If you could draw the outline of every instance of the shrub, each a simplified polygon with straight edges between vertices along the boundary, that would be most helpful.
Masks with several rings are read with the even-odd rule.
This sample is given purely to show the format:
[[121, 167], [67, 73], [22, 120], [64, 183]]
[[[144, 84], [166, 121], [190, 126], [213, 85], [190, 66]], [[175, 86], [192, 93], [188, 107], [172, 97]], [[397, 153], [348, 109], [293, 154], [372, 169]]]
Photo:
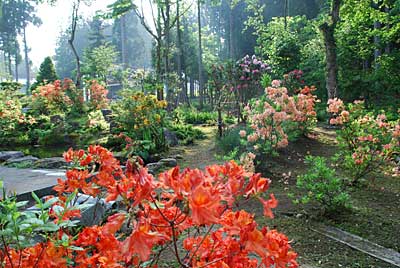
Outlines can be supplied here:
[[236, 126], [229, 128], [223, 132], [223, 136], [219, 138], [219, 136], [216, 141], [216, 146], [219, 153], [223, 155], [228, 156], [229, 159], [237, 159], [240, 155], [246, 151], [246, 148], [242, 141], [240, 136], [237, 134], [243, 131], [247, 131], [247, 129], [246, 125], [236, 125]]
[[325, 158], [321, 157], [307, 156], [305, 161], [310, 167], [306, 173], [297, 177], [297, 188], [304, 191], [304, 195], [295, 201], [296, 203], [300, 202], [304, 204], [313, 201], [315, 201], [322, 205], [323, 209], [328, 212], [338, 211], [344, 208], [349, 208], [350, 197], [346, 191], [345, 193], [345, 186], [343, 180], [336, 177], [336, 171], [328, 166]]
[[27, 136], [28, 131], [31, 125], [35, 124], [36, 120], [32, 117], [23, 113], [22, 110], [22, 105], [20, 101], [19, 95], [13, 90], [1, 90], [0, 93], [0, 143], [3, 144], [11, 144], [9, 143], [24, 144], [29, 143], [29, 139]]
[[[259, 174], [249, 173], [233, 162], [207, 167], [205, 171], [186, 169], [181, 172], [177, 167], [161, 174], [156, 179], [144, 168], [140, 165], [141, 159], [130, 159], [126, 164], [126, 169], [122, 169], [118, 160], [113, 157], [112, 153], [99, 146], [90, 146], [87, 152], [70, 150], [64, 154], [65, 160], [71, 164], [72, 169], [66, 172], [66, 180], [59, 180], [54, 189], [57, 193], [57, 197], [51, 198], [44, 203], [34, 196], [40, 210], [24, 217], [16, 209], [22, 204], [16, 204], [14, 199], [5, 199], [0, 202], [1, 214], [0, 219], [3, 230], [3, 245], [0, 249], [1, 260], [4, 267], [89, 267], [155, 267], [159, 260], [162, 251], [170, 249], [173, 257], [183, 267], [298, 267], [295, 254], [291, 248], [287, 237], [275, 230], [259, 227], [253, 215], [243, 210], [232, 210], [236, 199], [242, 197], [258, 197], [264, 207], [264, 216], [273, 217], [271, 209], [278, 204], [272, 193], [269, 200], [264, 200], [260, 195], [268, 189], [270, 181]], [[80, 208], [76, 206], [76, 194], [79, 190], [93, 197], [105, 196], [106, 202], [119, 200], [119, 210], [113, 212], [102, 224], [88, 227], [72, 228], [77, 223], [71, 220], [80, 217]], [[39, 243], [30, 238], [37, 233], [40, 237]]]
[[197, 139], [203, 139], [206, 137], [204, 133], [199, 129], [195, 128], [191, 125], [182, 124], [178, 123], [172, 123], [168, 124], [167, 128], [176, 134], [181, 143], [186, 145], [191, 144]]
[[217, 120], [217, 113], [215, 112], [198, 111], [196, 108], [186, 108], [180, 107], [174, 110], [174, 116], [178, 122], [182, 123], [191, 124], [216, 124]]
[[330, 119], [330, 123], [342, 126], [337, 132], [337, 138], [340, 151], [337, 156], [340, 165], [347, 171], [350, 176], [350, 183], [355, 184], [372, 172], [376, 171], [393, 161], [395, 156], [400, 150], [400, 120], [388, 121], [384, 113], [376, 115], [366, 111], [362, 101], [356, 101], [346, 106], [340, 99], [332, 99], [328, 101], [328, 111], [334, 116]]
[[56, 72], [55, 67], [52, 61], [51, 57], [46, 57], [39, 67], [39, 71], [37, 74], [36, 78], [36, 82], [32, 84], [31, 89], [32, 91], [36, 89], [39, 86], [44, 85], [55, 82], [58, 78]]
[[150, 153], [165, 149], [166, 145], [164, 135], [164, 128], [166, 124], [165, 119], [165, 113], [166, 101], [158, 101], [154, 95], [144, 95], [143, 93], [130, 90], [123, 90], [121, 93], [122, 99], [115, 102], [112, 107], [114, 118], [116, 125], [113, 129], [113, 134], [118, 134], [122, 133], [134, 141], [143, 144], [150, 145], [150, 147], [145, 150], [141, 150], [139, 151]]
[[280, 86], [280, 81], [274, 80], [271, 87], [266, 88], [264, 95], [259, 99], [253, 100], [249, 105], [245, 107], [245, 112], [248, 117], [249, 132], [241, 131], [240, 136], [245, 139], [252, 145], [254, 151], [262, 155], [268, 155], [275, 154], [277, 149], [288, 146], [288, 141], [302, 133], [306, 134], [314, 127], [316, 120], [316, 114], [314, 108], [316, 102], [316, 98], [312, 93], [316, 88], [303, 87], [297, 95], [289, 96], [286, 88]]
[[50, 115], [62, 113], [68, 113], [72, 107], [79, 104], [81, 107], [83, 103], [83, 92], [78, 93], [74, 91], [81, 91], [76, 89], [72, 81], [67, 79], [62, 82], [59, 80], [57, 80], [52, 83], [37, 87], [32, 93], [32, 100], [31, 107], [32, 113], [37, 114], [41, 114]]
[[17, 82], [9, 81], [2, 81], [4, 82], [0, 82], [0, 90], [4, 90], [19, 91], [23, 86], [23, 85]]

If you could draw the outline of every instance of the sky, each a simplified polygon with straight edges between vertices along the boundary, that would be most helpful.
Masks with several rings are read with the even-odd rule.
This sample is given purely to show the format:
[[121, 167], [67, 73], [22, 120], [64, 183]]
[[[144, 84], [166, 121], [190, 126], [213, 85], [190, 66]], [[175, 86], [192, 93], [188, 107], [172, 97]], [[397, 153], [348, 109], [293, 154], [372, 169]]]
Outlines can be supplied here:
[[[70, 22], [71, 0], [59, 0], [55, 6], [51, 6], [47, 4], [40, 4], [37, 9], [38, 10], [37, 15], [41, 18], [43, 23], [40, 27], [29, 25], [27, 29], [27, 41], [30, 48], [29, 58], [32, 60], [34, 66], [38, 67], [45, 57], [54, 55], [55, 53], [56, 42], [60, 32], [68, 27]], [[111, 4], [115, 0], [98, 0], [89, 6], [82, 5], [81, 11], [81, 15], [86, 18], [93, 16], [97, 10], [106, 10], [107, 5]]]

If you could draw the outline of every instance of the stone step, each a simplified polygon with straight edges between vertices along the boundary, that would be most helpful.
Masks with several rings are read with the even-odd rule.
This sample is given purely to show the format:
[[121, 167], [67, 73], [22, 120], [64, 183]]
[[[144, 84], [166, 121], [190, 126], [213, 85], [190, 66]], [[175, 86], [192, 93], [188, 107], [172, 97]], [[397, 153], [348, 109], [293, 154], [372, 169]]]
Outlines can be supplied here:
[[[0, 166], [0, 178], [3, 182], [4, 187], [6, 190], [7, 194], [12, 193], [16, 193], [18, 200], [22, 201], [26, 200], [28, 201], [32, 200], [31, 193], [33, 190], [39, 197], [46, 195], [52, 194], [52, 187], [57, 184], [57, 178], [65, 178], [65, 170], [55, 170], [33, 169], [24, 169], [12, 168]], [[0, 196], [2, 196], [2, 191], [0, 191]]]
[[363, 238], [353, 234], [347, 232], [335, 227], [329, 226], [326, 226], [312, 230], [341, 243], [342, 243], [354, 249], [358, 250], [371, 256], [391, 264], [397, 267], [400, 267], [400, 253], [392, 249], [389, 249], [369, 241]]

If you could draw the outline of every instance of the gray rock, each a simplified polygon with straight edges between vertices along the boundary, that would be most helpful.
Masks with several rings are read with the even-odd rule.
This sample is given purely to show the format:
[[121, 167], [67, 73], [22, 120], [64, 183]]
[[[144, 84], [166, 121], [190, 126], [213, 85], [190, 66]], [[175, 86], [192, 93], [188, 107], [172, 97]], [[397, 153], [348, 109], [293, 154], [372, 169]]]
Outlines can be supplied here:
[[38, 160], [38, 158], [37, 157], [29, 156], [26, 156], [18, 158], [13, 158], [6, 161], [5, 164], [5, 165], [9, 166], [22, 165], [34, 165], [32, 164]]
[[162, 168], [162, 164], [158, 162], [154, 163], [150, 163], [146, 165], [147, 170], [148, 168], [149, 173], [153, 174], [153, 175]]
[[68, 164], [63, 157], [53, 157], [49, 158], [45, 158], [37, 160], [34, 164], [34, 167], [38, 168], [53, 169], [59, 169], [64, 168], [68, 166]]
[[97, 225], [101, 223], [105, 215], [109, 209], [111, 209], [114, 202], [107, 202], [103, 199], [94, 198], [88, 195], [83, 194], [79, 194], [77, 200], [77, 204], [87, 206], [81, 213], [80, 224], [84, 226], [88, 226]]
[[[75, 202], [74, 203], [75, 206], [82, 206], [81, 211], [81, 217], [75, 220], [78, 220], [80, 225], [87, 226], [91, 226], [100, 224], [106, 214], [112, 207], [115, 202], [107, 202], [103, 199], [99, 199], [88, 195], [79, 193]], [[26, 209], [26, 211], [30, 211], [32, 212], [41, 210], [37, 207], [33, 206]], [[62, 210], [62, 207], [55, 205], [56, 209]], [[43, 197], [42, 200], [44, 201], [47, 197]]]
[[103, 218], [106, 213], [107, 210], [104, 204], [100, 202], [99, 202], [90, 206], [86, 209], [81, 212], [80, 224], [84, 226], [89, 226], [98, 225], [102, 222]]
[[18, 151], [4, 151], [0, 152], [0, 162], [2, 162], [6, 161], [10, 159], [16, 158], [20, 158], [24, 156], [24, 154], [22, 152]]
[[173, 158], [164, 158], [166, 159], [162, 159], [157, 163], [160, 163], [162, 166], [167, 167], [176, 167], [177, 165], [177, 160]]
[[178, 139], [176, 134], [173, 132], [167, 129], [164, 129], [164, 136], [166, 141], [169, 146], [177, 146], [179, 143], [179, 139]]
[[176, 155], [172, 158], [179, 159], [183, 159], [183, 156], [179, 154]]

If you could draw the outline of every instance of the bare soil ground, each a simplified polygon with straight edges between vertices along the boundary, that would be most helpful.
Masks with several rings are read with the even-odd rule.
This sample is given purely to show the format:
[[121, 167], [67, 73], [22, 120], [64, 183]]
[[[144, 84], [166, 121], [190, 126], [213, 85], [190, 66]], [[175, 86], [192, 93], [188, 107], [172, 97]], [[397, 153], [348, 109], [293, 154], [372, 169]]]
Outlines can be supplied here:
[[[279, 201], [278, 207], [275, 211], [275, 219], [263, 218], [261, 204], [256, 201], [248, 203], [242, 207], [256, 214], [259, 224], [269, 226], [287, 234], [292, 243], [293, 248], [298, 252], [300, 263], [307, 263], [314, 267], [332, 268], [337, 267], [360, 268], [389, 268], [393, 266], [328, 238], [311, 230], [322, 224], [336, 226], [380, 245], [400, 251], [400, 179], [387, 176], [378, 173], [374, 175], [373, 183], [351, 190], [351, 195], [353, 208], [328, 217], [319, 215], [316, 203], [306, 207], [293, 205], [287, 194], [291, 192], [296, 192], [296, 176], [304, 172], [308, 168], [304, 163], [304, 157], [308, 154], [329, 157], [335, 154], [336, 150], [334, 130], [317, 128], [312, 138], [301, 138], [280, 152], [280, 156], [264, 163], [259, 163], [259, 171], [273, 180], [268, 194], [273, 192]], [[208, 165], [222, 162], [216, 159], [215, 138], [215, 127], [201, 127], [206, 134], [208, 139], [198, 141], [192, 146], [179, 146], [172, 149], [170, 154], [180, 154], [183, 159], [178, 161], [181, 167], [202, 168]]]

